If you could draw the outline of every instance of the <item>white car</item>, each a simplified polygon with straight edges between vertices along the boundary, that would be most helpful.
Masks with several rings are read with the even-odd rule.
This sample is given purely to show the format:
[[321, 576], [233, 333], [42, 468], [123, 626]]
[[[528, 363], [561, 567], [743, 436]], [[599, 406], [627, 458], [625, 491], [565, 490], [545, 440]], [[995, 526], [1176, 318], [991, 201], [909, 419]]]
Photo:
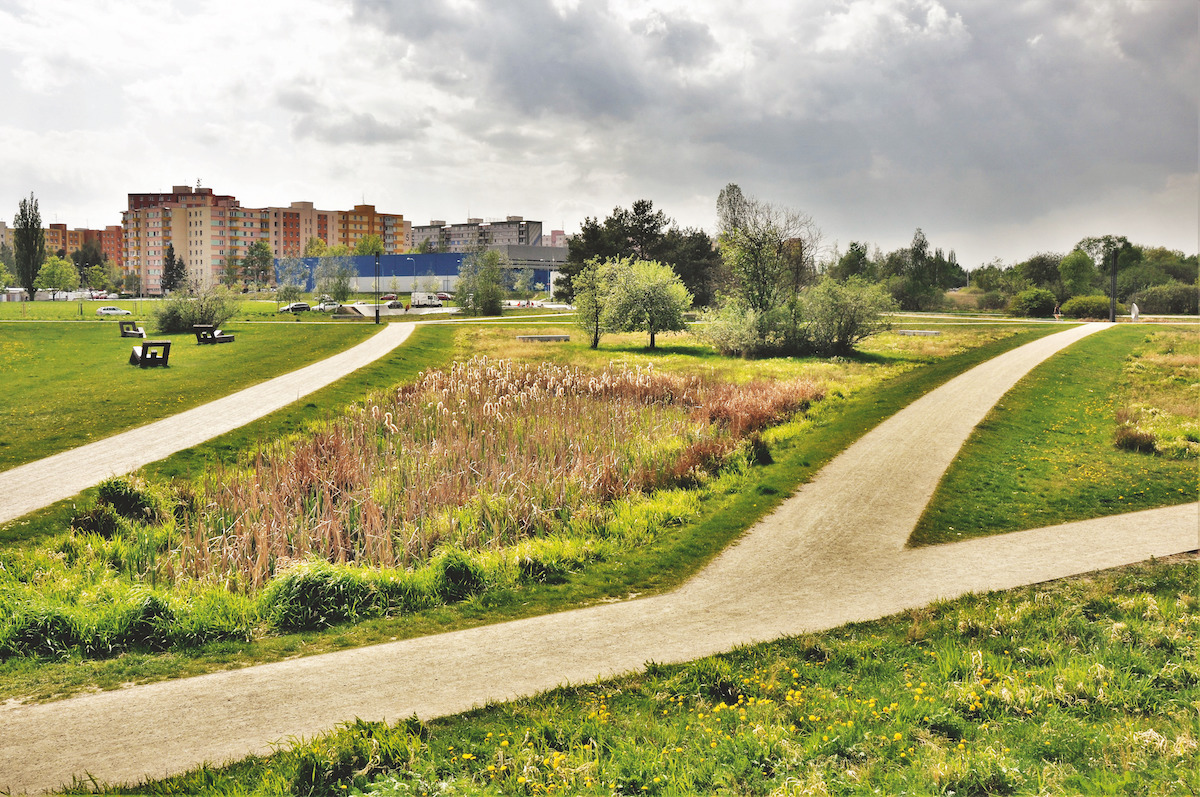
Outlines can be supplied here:
[[131, 311], [113, 306], [105, 306], [97, 309], [96, 313], [99, 315], [132, 315]]

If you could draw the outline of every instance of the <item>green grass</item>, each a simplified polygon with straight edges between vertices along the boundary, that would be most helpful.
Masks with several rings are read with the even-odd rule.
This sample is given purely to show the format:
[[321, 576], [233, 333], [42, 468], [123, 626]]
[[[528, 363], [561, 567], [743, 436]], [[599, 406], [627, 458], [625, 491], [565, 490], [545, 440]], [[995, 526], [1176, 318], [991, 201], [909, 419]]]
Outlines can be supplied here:
[[[1198, 498], [1196, 461], [1119, 449], [1113, 443], [1117, 410], [1149, 388], [1130, 386], [1128, 363], [1142, 359], [1152, 341], [1169, 329], [1122, 325], [1088, 337], [1056, 355], [1030, 373], [1000, 401], [973, 432], [938, 487], [909, 541], [915, 545], [932, 544], [1194, 501]], [[1174, 401], [1195, 411], [1198, 387], [1193, 377], [1179, 380], [1155, 370], [1153, 386], [1159, 406]], [[1195, 329], [1178, 332], [1190, 346], [1193, 360], [1196, 340]]]
[[174, 414], [334, 354], [367, 338], [375, 330], [363, 325], [227, 325], [225, 330], [236, 335], [234, 344], [198, 346], [193, 335], [154, 336], [173, 342], [169, 368], [142, 369], [128, 365], [130, 350], [140, 340], [119, 337], [115, 320], [103, 324], [33, 323], [0, 323], [0, 378], [6, 386], [0, 394], [0, 416], [5, 418], [4, 434], [0, 436], [0, 471], [26, 463]]
[[593, 794], [598, 795], [799, 794], [1194, 794], [1199, 790], [1200, 680], [1195, 559], [1184, 559], [945, 602], [876, 621], [764, 644], [680, 665], [648, 665], [646, 672], [488, 707], [423, 723], [414, 719], [391, 726], [359, 721], [272, 754], [109, 792], [161, 794]]
[[[124, 682], [153, 680], [399, 638], [416, 636], [550, 612], [637, 592], [642, 594], [671, 589], [695, 572], [746, 528], [777, 505], [839, 451], [891, 413], [955, 375], [995, 355], [1054, 330], [1043, 325], [1024, 331], [1011, 327], [966, 330], [960, 339], [920, 340], [890, 336], [877, 341], [877, 352], [863, 355], [859, 363], [807, 363], [822, 369], [840, 368], [856, 371], [843, 382], [851, 386], [817, 405], [817, 411], [770, 433], [774, 463], [753, 469], [732, 494], [714, 494], [685, 522], [660, 529], [649, 543], [616, 559], [594, 562], [559, 584], [529, 583], [492, 589], [461, 603], [424, 610], [406, 616], [377, 618], [320, 632], [271, 636], [248, 643], [228, 639], [153, 656], [137, 654], [106, 661], [82, 660], [77, 654], [33, 666], [17, 658], [0, 665], [0, 697], [27, 696], [42, 698], [66, 694], [88, 685], [110, 688]], [[419, 328], [412, 341], [372, 371], [349, 378], [362, 381], [336, 386], [338, 399], [326, 401], [322, 395], [196, 450], [180, 454], [153, 468], [154, 474], [192, 476], [213, 459], [231, 461], [256, 440], [272, 438], [336, 410], [342, 400], [424, 367], [437, 367], [462, 350], [454, 343], [469, 327]], [[23, 550], [51, 543], [72, 512], [68, 501], [10, 526], [4, 533]], [[663, 350], [653, 355], [656, 367], [682, 367], [691, 357], [681, 339], [681, 350]], [[731, 361], [746, 369], [803, 369], [805, 362], [784, 360], [772, 363]], [[635, 356], [618, 345], [589, 357]], [[488, 337], [471, 344], [486, 351]], [[508, 341], [511, 329], [493, 333]], [[423, 355], [409, 346], [427, 346]]]

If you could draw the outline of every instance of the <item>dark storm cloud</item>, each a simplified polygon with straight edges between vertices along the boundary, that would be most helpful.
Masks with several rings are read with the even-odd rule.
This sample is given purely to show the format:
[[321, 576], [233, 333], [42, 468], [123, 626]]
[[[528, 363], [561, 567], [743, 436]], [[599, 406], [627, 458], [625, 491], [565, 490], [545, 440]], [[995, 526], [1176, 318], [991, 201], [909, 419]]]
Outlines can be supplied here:
[[[1098, 194], [1116, 182], [1151, 191], [1173, 174], [1196, 172], [1197, 110], [1197, 5], [1189, 0], [1144, 3], [879, 0], [789, 4], [765, 10], [758, 26], [734, 16], [703, 18], [704, 8], [623, 19], [605, 4], [585, 3], [560, 11], [544, 0], [500, 3], [424, 2], [418, 12], [377, 0], [357, 0], [356, 17], [405, 41], [403, 65], [411, 80], [445, 72], [464, 77], [454, 91], [471, 99], [471, 112], [441, 117], [462, 134], [497, 147], [527, 145], [502, 132], [536, 117], [564, 134], [546, 155], [578, 163], [581, 175], [601, 166], [624, 176], [637, 193], [688, 191], [741, 178], [764, 195], [857, 205], [868, 216], [890, 213], [939, 214], [957, 224], [984, 217], [1029, 218]], [[571, 137], [581, 130], [600, 145], [582, 149]]]
[[418, 72], [464, 74], [467, 89], [485, 105], [511, 113], [563, 112], [572, 116], [630, 118], [647, 100], [646, 78], [627, 51], [629, 32], [600, 6], [586, 5], [560, 16], [546, 0], [517, 3], [485, 3], [455, 12], [447, 2], [424, 2], [415, 25], [408, 7], [372, 0], [355, 2], [356, 17], [409, 42], [415, 55], [411, 60]]

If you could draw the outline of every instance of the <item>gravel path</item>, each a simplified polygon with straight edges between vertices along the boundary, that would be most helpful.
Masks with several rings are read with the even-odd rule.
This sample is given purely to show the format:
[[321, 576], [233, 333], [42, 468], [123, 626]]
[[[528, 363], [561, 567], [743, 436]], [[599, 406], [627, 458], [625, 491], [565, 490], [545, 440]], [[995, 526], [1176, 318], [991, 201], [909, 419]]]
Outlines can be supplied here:
[[1109, 326], [1098, 324], [1074, 328], [1029, 344], [982, 365], [913, 403], [854, 444], [688, 583], [673, 593], [462, 631], [92, 695], [49, 704], [0, 708], [0, 786], [17, 792], [50, 789], [84, 772], [107, 782], [159, 777], [208, 761], [218, 762], [269, 751], [274, 743], [319, 733], [352, 718], [392, 721], [415, 714], [426, 718], [641, 668], [646, 661], [682, 662], [749, 643], [869, 619], [972, 591], [1007, 588], [1200, 548], [1200, 505], [1193, 504], [913, 550], [903, 546], [934, 486], [966, 437], [991, 406], [1028, 370], [1066, 345]]
[[346, 351], [193, 409], [125, 432], [0, 473], [0, 523], [4, 523], [63, 499], [71, 497], [111, 476], [124, 474], [252, 422], [322, 388], [385, 355], [405, 340], [416, 326], [411, 323], [392, 323], [383, 327], [377, 334]]

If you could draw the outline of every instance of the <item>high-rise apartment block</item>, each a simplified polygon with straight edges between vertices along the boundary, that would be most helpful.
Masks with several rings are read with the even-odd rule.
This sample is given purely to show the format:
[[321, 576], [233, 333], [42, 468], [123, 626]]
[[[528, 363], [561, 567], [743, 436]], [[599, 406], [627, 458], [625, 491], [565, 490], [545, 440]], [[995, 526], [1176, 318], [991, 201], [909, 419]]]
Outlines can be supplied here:
[[412, 245], [419, 247], [424, 243], [430, 248], [444, 252], [465, 253], [480, 249], [515, 245], [542, 246], [542, 223], [538, 221], [528, 221], [520, 216], [509, 216], [503, 221], [496, 220], [486, 222], [481, 218], [470, 218], [464, 223], [448, 224], [442, 220], [432, 220], [429, 225], [412, 226]]
[[174, 245], [175, 256], [183, 260], [189, 279], [199, 286], [208, 286], [219, 280], [229, 258], [243, 259], [256, 241], [265, 241], [276, 258], [301, 255], [309, 238], [320, 238], [330, 246], [344, 244], [352, 250], [366, 235], [375, 234], [383, 241], [386, 254], [400, 254], [408, 248], [410, 224], [399, 214], [380, 213], [371, 205], [360, 205], [349, 211], [326, 211], [315, 209], [312, 202], [293, 202], [288, 207], [243, 208], [234, 196], [213, 194], [212, 189], [175, 185], [170, 193], [130, 194], [127, 210], [123, 214], [126, 269], [139, 275], [144, 293], [160, 293], [164, 261], [168, 245]]

